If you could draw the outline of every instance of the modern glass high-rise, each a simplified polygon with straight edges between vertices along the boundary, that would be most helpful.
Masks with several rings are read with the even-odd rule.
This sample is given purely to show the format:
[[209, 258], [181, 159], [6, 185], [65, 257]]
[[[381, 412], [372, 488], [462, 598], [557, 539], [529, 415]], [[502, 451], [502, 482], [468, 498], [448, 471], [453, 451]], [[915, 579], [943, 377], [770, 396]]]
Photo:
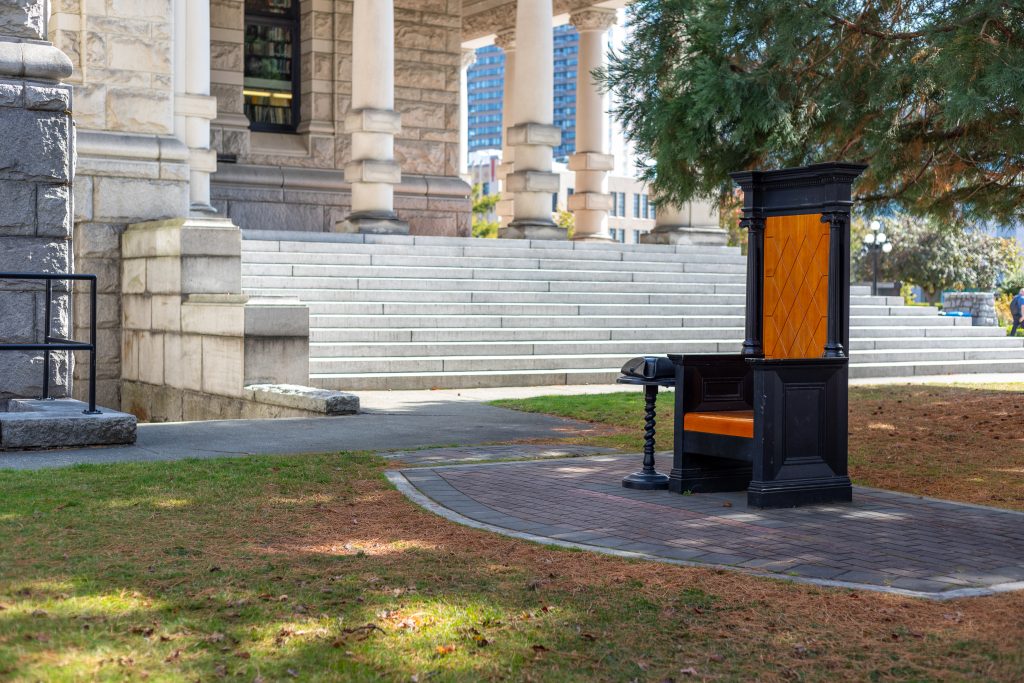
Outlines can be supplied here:
[[[467, 74], [468, 96], [469, 152], [501, 148], [503, 122], [502, 117], [504, 71], [504, 52], [495, 46], [487, 46], [477, 50], [477, 60], [469, 69]], [[555, 160], [564, 162], [575, 150], [576, 77], [578, 53], [578, 33], [570, 24], [554, 28], [554, 100], [553, 121], [562, 131], [562, 144], [553, 150]]]

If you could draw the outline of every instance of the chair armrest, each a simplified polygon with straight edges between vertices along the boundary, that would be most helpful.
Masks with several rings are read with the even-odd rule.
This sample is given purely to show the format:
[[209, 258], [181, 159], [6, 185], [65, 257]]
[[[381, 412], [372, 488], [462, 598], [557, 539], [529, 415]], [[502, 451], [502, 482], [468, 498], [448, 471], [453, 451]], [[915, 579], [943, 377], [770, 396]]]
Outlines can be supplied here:
[[676, 367], [676, 397], [677, 413], [694, 412], [752, 410], [753, 387], [751, 367], [747, 362], [747, 357], [740, 354], [668, 354]]

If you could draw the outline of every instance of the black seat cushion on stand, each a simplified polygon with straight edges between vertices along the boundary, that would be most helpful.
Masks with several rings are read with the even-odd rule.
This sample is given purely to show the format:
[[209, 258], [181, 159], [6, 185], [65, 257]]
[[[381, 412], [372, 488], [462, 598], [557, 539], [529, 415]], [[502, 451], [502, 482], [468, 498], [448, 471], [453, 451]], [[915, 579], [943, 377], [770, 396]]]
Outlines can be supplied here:
[[621, 372], [624, 377], [646, 380], [655, 380], [662, 384], [666, 380], [675, 380], [675, 365], [668, 357], [662, 357], [644, 356], [631, 359], [622, 366]]

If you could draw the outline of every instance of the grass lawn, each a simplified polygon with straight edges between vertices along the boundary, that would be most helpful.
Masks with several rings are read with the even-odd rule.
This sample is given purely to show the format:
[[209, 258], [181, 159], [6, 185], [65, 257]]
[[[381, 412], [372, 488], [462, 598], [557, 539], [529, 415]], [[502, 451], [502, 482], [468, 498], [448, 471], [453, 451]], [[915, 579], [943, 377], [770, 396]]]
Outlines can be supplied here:
[[140, 680], [159, 681], [430, 681], [935, 680], [1021, 680], [1024, 676], [1024, 593], [942, 603], [792, 584], [719, 571], [663, 565], [547, 548], [451, 524], [413, 506], [384, 480], [384, 460], [357, 453], [75, 467], [35, 472], [0, 472], [0, 681]]
[[[1024, 510], [1024, 384], [987, 385], [854, 387], [850, 389], [850, 474], [855, 483], [953, 500]], [[599, 433], [576, 441], [641, 451], [642, 445], [643, 401], [640, 389], [614, 394], [574, 396], [554, 396], [494, 402], [498, 406], [570, 417], [595, 423]], [[672, 450], [672, 392], [659, 395], [657, 434], [659, 450]], [[671, 464], [663, 459], [657, 465], [665, 472]]]

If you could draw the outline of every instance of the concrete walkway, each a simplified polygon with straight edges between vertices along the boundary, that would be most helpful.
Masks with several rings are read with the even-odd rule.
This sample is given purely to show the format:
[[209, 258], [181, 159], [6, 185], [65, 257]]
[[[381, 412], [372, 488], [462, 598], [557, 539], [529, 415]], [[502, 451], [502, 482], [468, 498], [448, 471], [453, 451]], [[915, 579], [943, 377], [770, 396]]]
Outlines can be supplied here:
[[[548, 395], [577, 395], [636, 390], [622, 385], [575, 385], [449, 390], [389, 391], [359, 392], [363, 413], [355, 416], [258, 420], [238, 420], [138, 425], [138, 443], [128, 446], [39, 451], [0, 452], [0, 468], [36, 469], [77, 464], [169, 460], [262, 454], [288, 454], [350, 450], [388, 451], [450, 445], [464, 446], [530, 439], [557, 439], [576, 435], [589, 425], [554, 417], [510, 411], [486, 405], [487, 401]], [[896, 378], [851, 381], [852, 385], [885, 384], [1024, 382], [1024, 374], [997, 374]]]
[[140, 462], [264, 454], [292, 454], [363, 450], [384, 451], [451, 445], [469, 445], [531, 439], [559, 439], [573, 436], [589, 428], [587, 424], [540, 414], [525, 413], [493, 407], [475, 400], [436, 396], [437, 392], [380, 392], [362, 397], [364, 412], [353, 416], [259, 420], [236, 420], [138, 425], [138, 443], [128, 446], [41, 451], [0, 452], [0, 468], [36, 469], [86, 463]]
[[569, 459], [406, 469], [389, 473], [390, 478], [410, 499], [454, 521], [529, 540], [676, 563], [718, 567], [798, 581], [944, 599], [1024, 589], [1024, 513], [923, 498], [906, 494], [855, 487], [853, 503], [774, 510], [747, 509], [745, 493], [679, 495], [664, 491], [637, 491], [621, 487], [621, 478], [639, 467], [640, 456], [607, 455]]

